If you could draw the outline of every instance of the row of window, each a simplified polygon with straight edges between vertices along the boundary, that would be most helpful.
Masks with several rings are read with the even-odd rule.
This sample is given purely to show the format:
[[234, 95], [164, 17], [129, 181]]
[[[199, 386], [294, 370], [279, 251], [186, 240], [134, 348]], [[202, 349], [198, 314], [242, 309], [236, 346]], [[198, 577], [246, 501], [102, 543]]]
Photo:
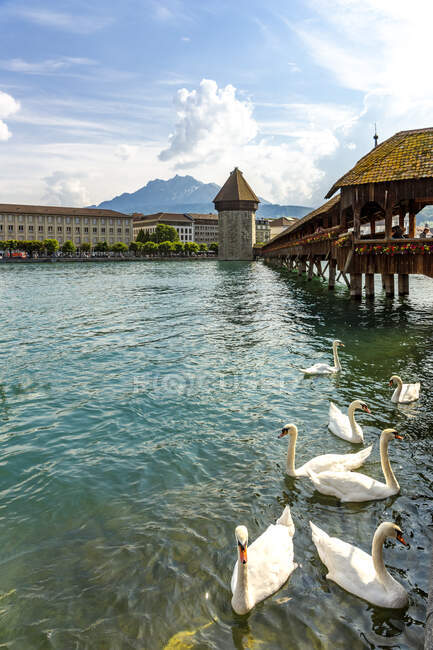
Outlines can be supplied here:
[[[13, 225], [8, 225], [8, 231], [13, 233], [15, 226]], [[53, 233], [53, 226], [47, 226], [47, 233]], [[18, 225], [18, 231], [23, 233], [24, 229], [24, 225]], [[34, 231], [34, 226], [29, 224], [28, 229], [29, 233]], [[63, 232], [63, 227], [58, 225], [57, 230], [58, 234], [59, 233]], [[73, 230], [71, 226], [66, 226], [66, 232], [69, 233]], [[44, 232], [44, 226], [38, 226], [38, 232]], [[75, 232], [78, 233], [80, 232], [80, 226], [75, 226]], [[92, 227], [92, 233], [97, 233], [98, 229], [96, 227]], [[105, 234], [106, 228], [101, 226], [100, 232]], [[109, 233], [114, 233], [114, 227], [109, 227]], [[90, 232], [88, 227], [84, 227], [84, 232], [86, 233]], [[122, 228], [117, 228], [117, 233], [120, 234], [122, 233]], [[125, 234], [129, 234], [129, 228], [125, 228]], [[0, 231], [3, 231], [3, 224], [0, 224]]]
[[[82, 218], [85, 224], [87, 224], [91, 221], [95, 226], [99, 222], [104, 225], [106, 221], [104, 217], [100, 219], [94, 218], [90, 219], [86, 217], [86, 218], [75, 217], [75, 223], [80, 224]], [[7, 216], [9, 222], [13, 221], [17, 216], [17, 215], [6, 215], [0, 214], [0, 221], [3, 221], [3, 216]], [[117, 219], [117, 225], [122, 225], [122, 220], [128, 225], [130, 225], [130, 220]], [[36, 218], [39, 223], [45, 220], [45, 216], [40, 215]], [[33, 222], [33, 216], [28, 214], [27, 219], [28, 224]], [[54, 217], [48, 216], [46, 218], [49, 223], [53, 223]], [[24, 219], [24, 215], [18, 215], [18, 222], [22, 222]], [[57, 217], [57, 223], [62, 223], [64, 218], [62, 217]], [[115, 220], [113, 219], [107, 219], [107, 223], [113, 225]], [[66, 217], [66, 223], [71, 223], [71, 217]]]

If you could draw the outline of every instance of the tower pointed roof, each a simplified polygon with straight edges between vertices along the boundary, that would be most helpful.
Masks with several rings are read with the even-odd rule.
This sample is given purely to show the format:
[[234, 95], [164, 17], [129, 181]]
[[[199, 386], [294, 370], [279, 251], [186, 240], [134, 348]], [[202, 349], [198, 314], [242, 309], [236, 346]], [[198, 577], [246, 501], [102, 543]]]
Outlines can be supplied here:
[[243, 176], [242, 172], [236, 166], [227, 180], [216, 196], [213, 201], [217, 210], [232, 209], [252, 209], [256, 210], [260, 201]]

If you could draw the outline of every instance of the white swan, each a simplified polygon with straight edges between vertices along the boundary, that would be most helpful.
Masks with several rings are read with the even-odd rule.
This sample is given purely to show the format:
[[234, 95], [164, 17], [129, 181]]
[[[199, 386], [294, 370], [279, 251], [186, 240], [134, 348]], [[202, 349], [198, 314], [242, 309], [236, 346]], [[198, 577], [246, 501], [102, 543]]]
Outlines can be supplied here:
[[408, 602], [408, 596], [406, 590], [388, 573], [383, 558], [383, 543], [387, 537], [394, 537], [401, 543], [408, 546], [403, 537], [401, 529], [396, 525], [390, 522], [385, 522], [379, 525], [374, 535], [372, 545], [372, 556], [355, 546], [329, 535], [310, 521], [313, 541], [316, 547], [321, 560], [328, 570], [327, 579], [331, 580], [347, 591], [377, 606], [391, 608], [400, 608], [406, 606]]
[[304, 369], [302, 368], [300, 369], [302, 373], [309, 374], [332, 374], [337, 372], [341, 370], [341, 365], [339, 360], [337, 348], [345, 345], [340, 341], [336, 339], [333, 343], [333, 347], [334, 367], [324, 363], [317, 363], [310, 367]]
[[286, 472], [289, 476], [296, 477], [303, 477], [308, 476], [308, 470], [313, 470], [316, 474], [328, 470], [340, 471], [356, 469], [362, 465], [368, 457], [372, 450], [372, 445], [356, 453], [344, 454], [327, 454], [318, 456], [312, 459], [297, 469], [295, 469], [295, 450], [298, 430], [295, 424], [287, 424], [282, 430], [278, 438], [282, 438], [286, 435], [290, 435], [290, 439], [288, 447], [286, 466]]
[[344, 472], [326, 471], [316, 475], [312, 470], [307, 470], [309, 477], [312, 481], [316, 489], [323, 494], [335, 496], [343, 502], [359, 502], [386, 498], [399, 492], [400, 488], [390, 465], [388, 454], [388, 447], [389, 441], [393, 438], [402, 439], [402, 436], [397, 433], [394, 429], [385, 429], [382, 433], [380, 439], [380, 453], [382, 470], [385, 477], [386, 483], [382, 483], [365, 475], [360, 473], [343, 471]]
[[420, 383], [408, 384], [404, 384], [399, 376], [393, 375], [389, 381], [389, 386], [392, 387], [394, 382], [397, 384], [397, 388], [395, 389], [393, 394], [390, 400], [395, 403], [409, 403], [415, 401], [419, 399], [420, 387]]
[[352, 443], [363, 443], [364, 441], [363, 431], [359, 425], [355, 420], [354, 415], [354, 411], [357, 409], [361, 409], [367, 413], [371, 413], [367, 405], [362, 400], [355, 400], [348, 406], [348, 415], [343, 414], [337, 406], [331, 402], [329, 409], [329, 422], [328, 427], [333, 434]]
[[292, 540], [295, 530], [289, 507], [287, 505], [282, 514], [275, 524], [271, 524], [264, 533], [255, 540], [247, 550], [248, 540], [248, 532], [246, 526], [238, 526], [235, 531], [238, 548], [238, 559], [235, 565], [231, 581], [231, 589], [233, 594], [231, 603], [235, 612], [239, 614], [245, 614], [252, 609], [255, 605], [280, 589], [297, 566], [293, 560], [294, 553]]

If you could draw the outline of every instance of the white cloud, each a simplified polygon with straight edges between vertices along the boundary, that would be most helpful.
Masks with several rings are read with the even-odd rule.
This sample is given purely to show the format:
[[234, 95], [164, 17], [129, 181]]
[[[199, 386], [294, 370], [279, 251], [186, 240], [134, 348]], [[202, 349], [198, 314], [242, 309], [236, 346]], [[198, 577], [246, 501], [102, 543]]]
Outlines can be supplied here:
[[38, 25], [62, 30], [80, 34], [89, 34], [105, 27], [112, 22], [112, 18], [105, 15], [96, 15], [70, 14], [62, 12], [57, 12], [42, 8], [33, 8], [30, 6], [10, 4], [4, 6], [3, 12], [15, 15]]
[[[310, 0], [310, 4], [317, 13], [319, 21], [310, 21], [304, 26], [298, 26], [298, 33], [307, 45], [317, 63], [332, 73], [342, 87], [364, 92], [366, 112], [371, 108], [393, 126], [403, 122], [405, 128], [431, 125], [431, 114], [433, 107], [433, 85], [428, 82], [431, 75], [431, 25], [433, 21], [433, 4], [428, 0], [412, 0], [409, 11], [406, 0], [364, 0], [363, 4], [355, 0]], [[408, 123], [413, 119], [418, 119], [419, 123]]]
[[177, 109], [177, 121], [174, 134], [170, 136], [170, 146], [159, 154], [161, 161], [172, 161], [177, 169], [193, 171], [196, 176], [224, 180], [230, 170], [237, 164], [245, 171], [256, 192], [275, 202], [311, 202], [318, 187], [325, 174], [320, 165], [322, 159], [335, 153], [358, 116], [353, 110], [347, 107], [330, 104], [318, 104], [296, 103], [283, 105], [285, 120], [278, 122], [257, 122], [253, 116], [253, 106], [251, 102], [238, 100], [234, 86], [219, 89], [215, 81], [203, 80], [197, 90], [189, 91], [185, 89], [178, 91], [175, 101]]
[[0, 92], [0, 141], [4, 141], [9, 139], [12, 135], [8, 128], [7, 124], [3, 120], [11, 116], [17, 112], [20, 108], [20, 104], [10, 95], [1, 91]]
[[127, 160], [134, 158], [138, 150], [137, 146], [125, 144], [120, 144], [116, 149], [114, 153], [119, 158], [126, 161]]
[[80, 174], [74, 175], [60, 171], [56, 171], [44, 179], [46, 186], [46, 192], [43, 199], [47, 204], [76, 207], [82, 207], [89, 204], [89, 197], [87, 189], [83, 183], [83, 176]]
[[44, 61], [24, 61], [24, 59], [8, 59], [0, 61], [0, 69], [12, 72], [21, 72], [25, 74], [32, 74], [43, 75], [58, 74], [68, 70], [74, 66], [79, 65], [95, 65], [95, 60], [77, 57], [64, 56], [57, 59], [47, 59]]
[[175, 131], [170, 137], [170, 146], [161, 152], [159, 158], [164, 161], [175, 159], [181, 164], [193, 164], [204, 156], [215, 157], [222, 153], [225, 149], [246, 144], [256, 136], [258, 131], [257, 124], [252, 117], [252, 105], [246, 101], [241, 101], [236, 98], [236, 90], [231, 84], [220, 89], [214, 80], [203, 79], [198, 89], [189, 91], [185, 88], [178, 90], [175, 100], [177, 111], [177, 120]]
[[18, 58], [0, 61], [0, 69], [7, 70], [7, 71], [41, 75], [50, 74], [57, 74], [60, 72], [67, 70], [76, 65], [94, 65], [95, 61], [86, 58], [74, 57], [61, 57], [57, 59], [49, 59], [38, 62], [31, 62]]
[[288, 64], [287, 64], [289, 68], [290, 72], [297, 73], [295, 72], [300, 72], [300, 69], [298, 65], [294, 62], [288, 62]]

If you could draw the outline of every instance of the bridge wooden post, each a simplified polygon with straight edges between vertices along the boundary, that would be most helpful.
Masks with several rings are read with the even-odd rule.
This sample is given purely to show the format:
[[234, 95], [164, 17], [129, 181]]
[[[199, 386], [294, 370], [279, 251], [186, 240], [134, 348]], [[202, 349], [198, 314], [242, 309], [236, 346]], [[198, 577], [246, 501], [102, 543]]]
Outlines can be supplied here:
[[408, 295], [409, 293], [409, 275], [407, 274], [398, 274], [398, 294], [401, 295]]
[[388, 274], [383, 274], [385, 285], [385, 290], [386, 296], [390, 297], [394, 297], [394, 274], [392, 274], [386, 273]]
[[361, 299], [362, 295], [362, 273], [350, 273], [350, 297], [357, 299]]
[[329, 264], [328, 290], [333, 290], [335, 287], [336, 276], [337, 260], [332, 258], [331, 257]]
[[304, 274], [306, 270], [306, 264], [305, 260], [301, 259], [300, 258], [298, 265], [298, 275], [301, 276], [302, 276], [303, 272]]
[[370, 298], [374, 297], [375, 293], [374, 284], [374, 273], [366, 273], [365, 276], [365, 296]]
[[309, 281], [311, 281], [313, 277], [314, 265], [314, 261], [312, 257], [309, 260], [309, 265], [307, 279]]
[[359, 204], [355, 204], [353, 215], [354, 238], [358, 240], [360, 239], [360, 220], [361, 210]]
[[416, 214], [414, 211], [410, 211], [409, 214], [409, 238], [415, 238], [416, 226]]
[[385, 238], [387, 239], [391, 239], [392, 237], [392, 221], [393, 217], [392, 210], [392, 206], [388, 206], [386, 209], [385, 214]]

